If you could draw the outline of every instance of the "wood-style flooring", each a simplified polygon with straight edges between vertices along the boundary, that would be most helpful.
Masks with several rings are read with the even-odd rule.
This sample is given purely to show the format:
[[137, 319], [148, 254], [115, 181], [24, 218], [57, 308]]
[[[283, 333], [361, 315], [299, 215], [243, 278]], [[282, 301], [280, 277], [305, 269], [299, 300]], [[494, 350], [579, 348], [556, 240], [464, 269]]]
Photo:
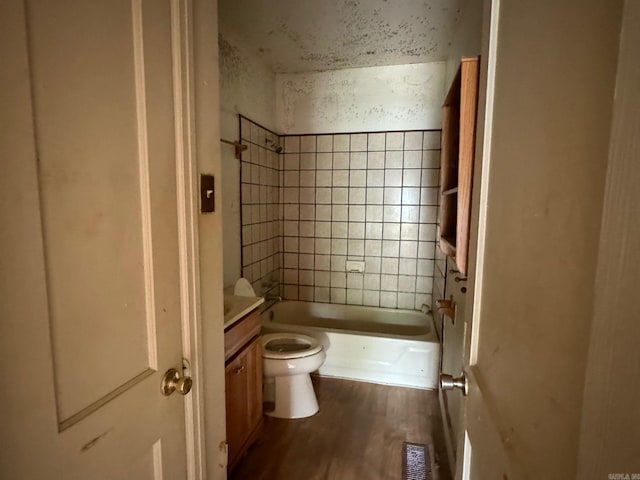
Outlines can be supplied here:
[[263, 433], [229, 477], [234, 480], [387, 480], [400, 479], [402, 471], [402, 441], [431, 444], [431, 450], [434, 480], [448, 480], [450, 476], [442, 428], [437, 392], [318, 377], [312, 378], [320, 406], [319, 413], [307, 419], [287, 420], [266, 417]]

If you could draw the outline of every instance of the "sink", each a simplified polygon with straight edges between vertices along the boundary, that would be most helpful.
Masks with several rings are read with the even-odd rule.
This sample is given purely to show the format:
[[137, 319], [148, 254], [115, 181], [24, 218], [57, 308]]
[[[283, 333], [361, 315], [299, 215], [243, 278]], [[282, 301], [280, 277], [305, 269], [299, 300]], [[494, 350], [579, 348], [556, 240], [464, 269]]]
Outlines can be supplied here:
[[224, 315], [226, 316], [233, 310], [238, 306], [238, 299], [233, 295], [229, 295], [225, 294], [224, 297], [224, 305], [223, 303], [224, 311]]
[[224, 324], [225, 328], [229, 327], [233, 323], [252, 311], [265, 301], [263, 297], [247, 297], [225, 294], [224, 297]]

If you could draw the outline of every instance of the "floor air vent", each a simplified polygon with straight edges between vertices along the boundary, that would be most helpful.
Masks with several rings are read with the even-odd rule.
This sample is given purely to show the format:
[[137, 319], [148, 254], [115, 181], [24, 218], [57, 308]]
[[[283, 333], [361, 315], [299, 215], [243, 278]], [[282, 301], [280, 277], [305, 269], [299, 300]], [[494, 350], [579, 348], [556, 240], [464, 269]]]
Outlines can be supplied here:
[[432, 480], [429, 456], [429, 451], [426, 445], [406, 442], [403, 442], [403, 471], [402, 480]]

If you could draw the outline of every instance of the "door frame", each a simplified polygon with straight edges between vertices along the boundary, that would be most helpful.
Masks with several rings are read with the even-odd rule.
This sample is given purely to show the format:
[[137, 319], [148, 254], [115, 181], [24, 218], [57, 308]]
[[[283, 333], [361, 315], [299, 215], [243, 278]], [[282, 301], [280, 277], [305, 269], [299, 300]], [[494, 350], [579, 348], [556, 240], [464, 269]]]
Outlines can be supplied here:
[[[176, 126], [176, 148], [181, 300], [181, 317], [183, 357], [190, 361], [189, 372], [195, 380], [191, 394], [185, 398], [185, 423], [187, 459], [187, 479], [192, 480], [203, 480], [207, 478], [226, 478], [227, 454], [224, 406], [224, 377], [222, 298], [222, 214], [220, 210], [204, 215], [200, 211], [200, 172], [209, 172], [220, 178], [221, 162], [219, 141], [220, 137], [217, 36], [217, 1], [203, 0], [170, 0], [172, 12], [172, 48]], [[222, 414], [218, 415], [219, 402], [222, 401]], [[214, 194], [219, 203], [220, 188]]]
[[[184, 213], [187, 222], [184, 239], [186, 260], [192, 264], [184, 306], [190, 314], [183, 326], [183, 350], [191, 359], [191, 371], [195, 379], [190, 401], [185, 403], [188, 474], [188, 479], [226, 479], [228, 455], [226, 441], [223, 296], [222, 211], [218, 208], [212, 213], [200, 214], [200, 173], [209, 173], [221, 179], [219, 78], [218, 53], [218, 0], [171, 0], [173, 9], [177, 6], [186, 9], [180, 19], [183, 23], [182, 74], [184, 78], [184, 116], [186, 133], [184, 144], [186, 154], [184, 166]], [[221, 190], [219, 186], [214, 193], [216, 205], [221, 205], [220, 198]]]
[[171, 42], [176, 149], [176, 176], [178, 227], [182, 347], [183, 357], [189, 361], [188, 374], [196, 380], [190, 395], [185, 397], [185, 437], [187, 460], [187, 479], [193, 480], [206, 478], [204, 412], [204, 378], [200, 335], [202, 323], [200, 304], [200, 283], [198, 237], [198, 218], [199, 212], [197, 166], [194, 146], [195, 142], [195, 130], [194, 126], [195, 108], [193, 81], [194, 58], [193, 49], [193, 23], [191, 1], [171, 0]]
[[484, 274], [485, 247], [491, 156], [493, 125], [497, 47], [499, 24], [500, 0], [485, 0], [483, 24], [483, 30], [480, 83], [479, 89], [480, 97], [485, 101], [479, 102], [478, 113], [478, 125], [476, 145], [476, 152], [481, 152], [476, 158], [476, 177], [474, 181], [474, 192], [472, 204], [479, 205], [472, 214], [473, 234], [471, 240], [473, 246], [470, 250], [473, 254], [474, 275], [470, 276], [473, 282], [471, 290], [472, 294], [468, 300], [471, 326], [469, 330], [469, 345], [465, 350], [464, 363], [468, 365], [476, 360], [482, 296], [475, 293], [482, 290]]

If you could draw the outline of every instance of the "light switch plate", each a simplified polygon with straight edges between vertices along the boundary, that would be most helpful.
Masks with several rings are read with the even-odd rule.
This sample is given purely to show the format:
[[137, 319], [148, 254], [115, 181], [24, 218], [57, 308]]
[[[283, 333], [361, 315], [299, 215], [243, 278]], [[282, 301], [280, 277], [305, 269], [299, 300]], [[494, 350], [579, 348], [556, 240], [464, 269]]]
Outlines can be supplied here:
[[201, 196], [201, 213], [210, 213], [215, 211], [215, 180], [213, 175], [205, 174], [201, 174], [200, 190]]

